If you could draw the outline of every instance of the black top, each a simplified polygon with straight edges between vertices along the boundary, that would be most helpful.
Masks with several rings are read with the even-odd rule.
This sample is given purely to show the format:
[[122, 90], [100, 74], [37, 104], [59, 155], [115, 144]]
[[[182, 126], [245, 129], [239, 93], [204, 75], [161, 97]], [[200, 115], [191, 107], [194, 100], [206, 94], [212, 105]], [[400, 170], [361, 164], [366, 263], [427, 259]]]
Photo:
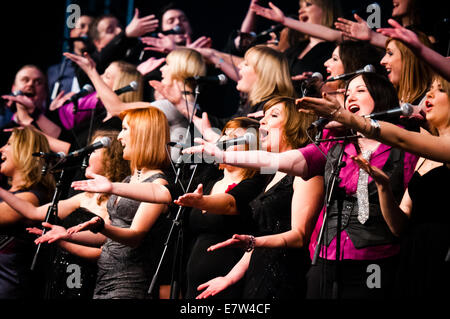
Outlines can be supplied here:
[[[45, 273], [45, 263], [48, 257], [44, 246], [41, 252], [33, 274], [30, 270], [31, 263], [35, 252], [35, 246], [33, 242], [36, 237], [30, 234], [26, 231], [24, 223], [17, 223], [12, 225], [0, 228], [0, 299], [5, 299], [27, 298], [31, 297], [34, 298], [39, 297], [43, 290]], [[30, 188], [14, 192], [16, 194], [27, 192], [31, 192], [38, 198], [39, 206], [48, 202], [50, 195], [46, 189], [40, 185], [35, 185]], [[40, 222], [33, 225], [39, 227]]]
[[409, 184], [408, 189], [412, 204], [410, 220], [407, 230], [402, 237], [399, 270], [397, 276], [397, 296], [404, 297], [447, 298], [450, 296], [450, 221], [449, 200], [450, 188], [448, 182], [450, 175], [450, 169], [445, 166], [441, 166], [431, 170], [422, 176], [415, 172]]
[[[267, 175], [257, 175], [252, 178], [246, 179], [237, 184], [229, 185], [227, 193], [233, 196], [236, 202], [239, 215], [223, 215], [204, 213], [197, 209], [193, 209], [187, 213], [186, 228], [186, 247], [187, 251], [186, 282], [187, 289], [185, 297], [189, 299], [195, 298], [199, 293], [196, 288], [201, 284], [218, 276], [225, 276], [242, 257], [243, 251], [238, 249], [230, 248], [221, 249], [213, 252], [207, 252], [208, 247], [228, 239], [234, 234], [243, 234], [252, 233], [255, 228], [250, 217], [251, 211], [248, 203], [258, 195], [266, 185]], [[209, 167], [206, 171], [208, 178], [206, 183], [203, 178], [204, 188], [204, 194], [209, 194], [216, 182], [223, 178], [223, 172], [213, 167]], [[236, 284], [215, 296], [219, 299], [228, 298], [241, 298], [241, 284]], [[172, 188], [173, 197], [181, 194], [175, 194]], [[192, 189], [196, 187], [197, 183], [193, 183]], [[206, 176], [202, 174], [198, 176]]]
[[[325, 80], [326, 76], [326, 68], [324, 64], [331, 56], [336, 46], [334, 42], [321, 42], [317, 44], [300, 60], [298, 57], [308, 44], [310, 41], [303, 41], [294, 46], [284, 51], [289, 63], [289, 68], [291, 76], [302, 74], [304, 72], [320, 72]], [[303, 96], [301, 90], [301, 81], [294, 81], [293, 83], [296, 91], [299, 96]]]
[[[244, 278], [245, 284], [243, 298], [248, 299], [294, 299], [299, 300], [304, 298], [305, 290], [305, 276], [309, 262], [306, 249], [284, 248], [269, 248], [259, 247], [254, 249], [251, 257], [249, 266]], [[293, 191], [293, 183], [295, 177], [287, 175], [266, 192], [262, 193], [254, 200], [250, 204], [252, 208], [252, 217], [257, 224], [258, 230], [256, 234], [258, 236], [282, 233], [288, 231], [292, 228], [291, 223], [291, 210]]]

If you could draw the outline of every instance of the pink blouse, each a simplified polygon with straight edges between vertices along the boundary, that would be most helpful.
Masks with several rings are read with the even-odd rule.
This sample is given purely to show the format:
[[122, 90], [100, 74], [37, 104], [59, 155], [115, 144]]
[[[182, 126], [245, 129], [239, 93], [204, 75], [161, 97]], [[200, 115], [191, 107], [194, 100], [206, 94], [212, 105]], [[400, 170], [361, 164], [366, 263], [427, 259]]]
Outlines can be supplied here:
[[73, 112], [74, 103], [70, 103], [62, 106], [58, 109], [59, 115], [61, 122], [66, 129], [71, 129], [75, 126], [87, 120], [91, 117], [92, 113], [92, 109], [95, 109], [98, 102], [100, 107], [103, 107], [103, 105], [97, 97], [96, 91], [82, 98], [78, 102], [78, 111], [75, 115]]
[[[368, 260], [386, 258], [394, 255], [399, 252], [399, 245], [393, 244], [366, 247], [361, 249], [355, 248], [345, 230], [341, 232], [341, 246], [340, 254], [341, 259]], [[338, 186], [345, 189], [347, 195], [354, 195], [356, 192], [359, 174], [359, 166], [349, 157], [358, 154], [355, 147], [352, 143], [348, 143], [344, 150], [344, 154], [342, 159], [346, 165], [341, 168], [339, 177], [342, 178]], [[313, 143], [299, 150], [306, 160], [308, 167], [308, 175], [305, 179], [324, 174], [326, 159]], [[370, 158], [370, 164], [381, 169], [386, 162], [389, 156], [392, 147], [382, 144], [380, 144]], [[406, 190], [408, 183], [414, 172], [418, 157], [405, 151], [404, 162], [404, 189]], [[309, 246], [311, 259], [317, 244], [317, 240], [323, 221], [324, 207], [319, 217], [312, 235]], [[334, 238], [326, 249], [323, 249], [320, 256], [331, 260], [336, 259], [336, 244], [337, 238]], [[318, 146], [326, 155], [335, 143], [343, 143], [341, 142], [323, 142]], [[324, 130], [323, 139], [331, 138], [333, 137], [329, 130]], [[369, 175], [369, 183], [372, 179]]]

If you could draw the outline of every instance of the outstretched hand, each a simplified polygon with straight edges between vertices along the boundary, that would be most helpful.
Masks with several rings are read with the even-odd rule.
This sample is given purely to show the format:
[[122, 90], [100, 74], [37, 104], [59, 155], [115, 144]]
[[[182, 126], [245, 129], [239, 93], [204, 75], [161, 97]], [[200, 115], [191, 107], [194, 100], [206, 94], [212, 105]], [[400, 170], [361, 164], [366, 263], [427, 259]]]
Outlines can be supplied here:
[[66, 51], [63, 55], [77, 64], [85, 73], [89, 75], [90, 72], [96, 71], [96, 65], [95, 61], [91, 58], [89, 54], [86, 52], [83, 53], [83, 56], [78, 55], [67, 52]]
[[65, 94], [64, 95], [65, 92], [64, 91], [60, 91], [56, 97], [54, 98], [49, 107], [49, 111], [53, 111], [59, 108], [64, 105], [64, 103], [72, 97], [75, 93], [76, 92], [69, 92]]
[[266, 8], [254, 3], [251, 4], [250, 9], [256, 13], [256, 14], [273, 21], [275, 21], [281, 24], [284, 24], [285, 20], [285, 16], [283, 12], [271, 2], [268, 3], [268, 4], [270, 8]]
[[413, 50], [417, 50], [423, 45], [419, 39], [416, 33], [404, 27], [397, 22], [393, 19], [389, 19], [388, 22], [393, 28], [380, 28], [376, 31], [386, 36], [398, 40], [402, 42]]
[[215, 295], [224, 290], [229, 286], [231, 285], [231, 284], [230, 280], [225, 277], [217, 277], [205, 283], [198, 286], [197, 290], [199, 291], [205, 289], [206, 287], [206, 290], [205, 290], [196, 297], [196, 299], [204, 299]]
[[174, 39], [171, 37], [167, 35], [161, 34], [163, 33], [158, 33], [158, 37], [141, 37], [141, 42], [147, 45], [148, 46], [143, 49], [145, 50], [149, 50], [164, 53], [168, 53], [172, 51], [176, 48], [176, 44]]
[[386, 186], [390, 185], [390, 178], [385, 172], [378, 168], [372, 165], [365, 159], [360, 156], [351, 156], [351, 158], [358, 166], [369, 174], [373, 179], [375, 183], [379, 186]]
[[178, 199], [174, 200], [174, 203], [180, 206], [184, 206], [191, 207], [199, 208], [203, 199], [203, 185], [199, 184], [194, 192], [190, 193], [187, 193], [179, 197]]
[[32, 228], [27, 228], [26, 230], [30, 233], [38, 235], [39, 236], [41, 236], [35, 240], [35, 244], [48, 243], [52, 243], [57, 241], [66, 239], [70, 236], [64, 227], [56, 225], [53, 225], [49, 223], [43, 221], [42, 225], [47, 228], [50, 228], [49, 232], [48, 230], [44, 235], [42, 235], [43, 231], [40, 229], [34, 227]]
[[332, 118], [335, 112], [342, 107], [338, 100], [333, 96], [324, 92], [322, 94], [322, 98], [306, 97], [301, 98], [296, 100], [296, 104], [300, 106], [299, 111], [308, 114], [317, 114], [318, 116], [322, 116], [328, 118]]
[[166, 58], [163, 57], [163, 58], [156, 59], [155, 57], [151, 57], [145, 61], [141, 63], [137, 66], [137, 69], [143, 76], [151, 72], [157, 68], [162, 64], [165, 62]]
[[106, 177], [97, 174], [91, 173], [92, 174], [86, 176], [91, 178], [93, 179], [86, 180], [74, 181], [71, 185], [75, 190], [79, 190], [88, 192], [97, 193], [110, 193], [112, 189], [112, 183]]
[[158, 27], [159, 21], [156, 19], [154, 14], [149, 15], [141, 18], [139, 16], [139, 11], [136, 7], [135, 14], [133, 18], [127, 26], [125, 30], [126, 37], [139, 37], [147, 33], [155, 31]]
[[372, 31], [367, 24], [367, 22], [356, 14], [354, 14], [355, 21], [348, 20], [341, 17], [337, 18], [339, 22], [335, 22], [336, 28], [342, 32], [344, 36], [353, 39], [364, 41], [370, 41], [371, 39]]
[[182, 101], [182, 91], [178, 85], [178, 82], [175, 80], [168, 84], [162, 82], [160, 81], [152, 80], [148, 82], [155, 90], [176, 106]]
[[101, 221], [101, 217], [100, 216], [96, 216], [91, 219], [90, 220], [80, 224], [72, 227], [67, 230], [67, 233], [70, 235], [77, 233], [77, 232], [90, 230], [91, 231], [96, 230], [96, 227], [97, 229], [100, 221]]
[[200, 145], [194, 146], [183, 150], [182, 153], [185, 154], [199, 154], [197, 153], [205, 154], [214, 158], [214, 160], [218, 163], [223, 163], [224, 155], [224, 151], [219, 148], [216, 144], [210, 143], [200, 138], [195, 138], [194, 141], [195, 143], [202, 144]]
[[248, 235], [241, 235], [235, 234], [229, 239], [220, 243], [211, 246], [206, 250], [208, 251], [212, 251], [226, 247], [241, 248], [245, 249], [249, 246], [250, 242], [250, 236]]

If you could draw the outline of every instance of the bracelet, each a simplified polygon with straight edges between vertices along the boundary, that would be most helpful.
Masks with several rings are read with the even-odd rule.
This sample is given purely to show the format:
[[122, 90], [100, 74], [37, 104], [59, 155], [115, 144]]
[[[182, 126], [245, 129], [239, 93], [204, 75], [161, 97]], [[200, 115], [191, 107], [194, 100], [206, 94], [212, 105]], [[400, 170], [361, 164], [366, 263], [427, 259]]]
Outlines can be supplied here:
[[[341, 114], [341, 110], [342, 108], [340, 105], [339, 107], [333, 110], [330, 114], [330, 115], [332, 119], [336, 119], [338, 115], [339, 116]], [[337, 112], [339, 113], [335, 116], [334, 116], [336, 113]]]
[[98, 216], [97, 215], [97, 220], [95, 224], [92, 225], [90, 231], [94, 233], [97, 233], [103, 230], [105, 226], [104, 219], [102, 217]]
[[249, 235], [249, 242], [246, 249], [246, 252], [250, 252], [254, 249], [255, 245], [255, 237], [253, 235]]

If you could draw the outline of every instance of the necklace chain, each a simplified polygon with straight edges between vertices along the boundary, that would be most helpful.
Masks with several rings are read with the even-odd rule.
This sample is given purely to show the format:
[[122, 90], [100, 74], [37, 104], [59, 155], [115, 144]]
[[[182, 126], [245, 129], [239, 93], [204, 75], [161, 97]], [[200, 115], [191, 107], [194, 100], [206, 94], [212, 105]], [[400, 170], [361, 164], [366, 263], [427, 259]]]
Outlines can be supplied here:
[[137, 180], [139, 181], [141, 176], [142, 170], [137, 170]]

